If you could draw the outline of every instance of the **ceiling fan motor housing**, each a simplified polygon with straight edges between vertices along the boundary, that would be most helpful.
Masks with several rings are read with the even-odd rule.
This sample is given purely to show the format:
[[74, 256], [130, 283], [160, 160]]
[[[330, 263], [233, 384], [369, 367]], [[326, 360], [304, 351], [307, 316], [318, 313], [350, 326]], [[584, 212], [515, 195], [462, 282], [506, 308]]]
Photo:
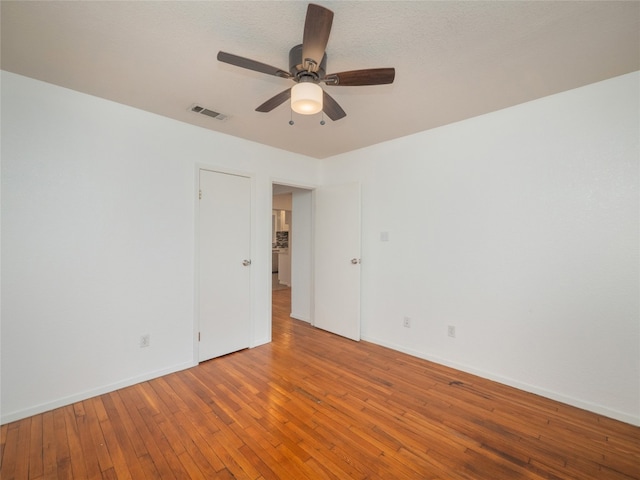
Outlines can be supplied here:
[[[304, 68], [302, 55], [303, 45], [301, 44], [293, 47], [289, 53], [289, 63], [290, 69], [289, 71], [293, 77], [294, 81], [299, 82], [303, 77], [308, 77], [312, 77], [312, 81], [317, 82], [325, 77], [326, 71], [326, 65], [327, 57], [326, 52], [323, 56], [321, 63], [315, 71], [310, 71]], [[309, 82], [308, 78], [305, 80]]]

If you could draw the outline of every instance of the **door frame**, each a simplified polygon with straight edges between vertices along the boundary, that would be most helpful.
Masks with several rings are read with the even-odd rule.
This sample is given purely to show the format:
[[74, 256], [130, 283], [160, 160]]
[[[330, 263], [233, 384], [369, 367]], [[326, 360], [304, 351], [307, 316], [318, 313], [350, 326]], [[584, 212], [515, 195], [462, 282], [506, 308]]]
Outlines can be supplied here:
[[[314, 279], [315, 274], [314, 253], [314, 244], [313, 240], [315, 233], [314, 217], [315, 191], [318, 185], [307, 184], [295, 182], [279, 178], [271, 177], [270, 180], [271, 193], [269, 197], [269, 216], [273, 209], [273, 189], [274, 185], [279, 185], [309, 191], [312, 197], [310, 209], [309, 213], [311, 225], [311, 236], [309, 248], [311, 257], [310, 286], [309, 296], [310, 302], [309, 322], [312, 326], [314, 322], [313, 314], [314, 310], [314, 298], [315, 294]], [[272, 303], [270, 300], [269, 305], [269, 312], [270, 326], [273, 326]], [[271, 292], [273, 287], [272, 282], [272, 276], [270, 275], [268, 280]], [[272, 342], [271, 331], [268, 339]], [[269, 223], [271, 223], [271, 217], [269, 217]], [[271, 258], [271, 252], [269, 252], [269, 258]], [[292, 270], [293, 268], [293, 258], [292, 260]], [[292, 217], [293, 215], [293, 206], [292, 208]]]
[[[194, 227], [194, 290], [193, 307], [194, 311], [192, 336], [193, 348], [193, 355], [192, 362], [194, 366], [200, 364], [199, 355], [200, 307], [199, 309], [200, 291], [200, 228], [199, 224], [200, 206], [199, 192], [200, 188], [200, 172], [204, 170], [217, 173], [247, 177], [250, 181], [250, 253], [252, 258], [256, 250], [256, 182], [255, 175], [241, 170], [237, 170], [210, 164], [196, 163], [194, 171], [194, 215], [193, 219]], [[255, 337], [255, 314], [254, 310], [255, 286], [255, 280], [256, 276], [252, 267], [250, 273], [250, 317], [249, 321], [250, 329], [250, 345], [252, 345]]]

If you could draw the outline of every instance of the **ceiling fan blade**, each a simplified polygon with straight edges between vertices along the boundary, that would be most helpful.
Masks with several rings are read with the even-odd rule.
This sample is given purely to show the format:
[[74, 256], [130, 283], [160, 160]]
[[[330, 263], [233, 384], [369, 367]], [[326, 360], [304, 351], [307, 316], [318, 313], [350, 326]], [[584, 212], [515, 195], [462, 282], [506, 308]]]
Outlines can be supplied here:
[[259, 112], [269, 112], [271, 111], [286, 101], [290, 99], [291, 93], [291, 88], [289, 88], [271, 98], [259, 106], [255, 110]]
[[352, 86], [379, 85], [393, 83], [395, 76], [395, 68], [377, 68], [375, 69], [368, 69], [348, 71], [326, 75], [324, 80], [327, 85]]
[[219, 50], [217, 57], [219, 61], [243, 68], [259, 72], [284, 78], [291, 78], [292, 76], [290, 73], [279, 68], [239, 56], [225, 52]]
[[333, 121], [335, 121], [345, 117], [347, 115], [344, 111], [340, 106], [330, 95], [323, 91], [323, 110], [326, 115]]
[[329, 38], [334, 14], [332, 11], [318, 5], [310, 4], [308, 6], [304, 29], [303, 40], [302, 63], [304, 68], [312, 72], [316, 72], [322, 61]]

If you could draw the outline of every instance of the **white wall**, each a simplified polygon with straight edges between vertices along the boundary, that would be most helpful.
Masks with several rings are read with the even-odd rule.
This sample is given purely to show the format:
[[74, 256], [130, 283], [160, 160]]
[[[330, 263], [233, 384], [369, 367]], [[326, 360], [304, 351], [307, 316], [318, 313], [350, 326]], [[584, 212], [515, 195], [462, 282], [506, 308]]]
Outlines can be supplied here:
[[[271, 182], [305, 186], [359, 180], [363, 187], [362, 313], [364, 338], [640, 425], [640, 336], [638, 294], [638, 130], [638, 73], [629, 75], [320, 162], [195, 127], [5, 72], [2, 76], [2, 423], [194, 364], [194, 230], [196, 171], [198, 164], [253, 176], [253, 345], [270, 341]], [[139, 335], [151, 332], [151, 348], [138, 348]], [[457, 326], [457, 339], [447, 338], [446, 325]], [[412, 318], [411, 330], [401, 327], [404, 315]], [[389, 242], [379, 242], [382, 231], [389, 232]]]
[[292, 193], [292, 242], [291, 246], [292, 270], [291, 317], [311, 323], [312, 287], [312, 256], [313, 233], [312, 226], [312, 190], [297, 190]]
[[[206, 166], [253, 176], [252, 301], [254, 346], [271, 340], [271, 300], [271, 177], [275, 175], [291, 183], [317, 184], [319, 161], [241, 140], [2, 71], [2, 340], [1, 338], [2, 423], [189, 366], [194, 364], [195, 215], [197, 166]], [[151, 347], [138, 348], [139, 337], [146, 332], [151, 334]]]
[[[363, 194], [362, 338], [636, 424], [640, 424], [639, 201], [638, 188], [640, 82], [638, 72], [330, 159], [325, 165], [323, 184], [360, 180]], [[447, 337], [447, 325], [456, 326], [457, 338]], [[403, 316], [411, 317], [411, 329], [403, 328]], [[380, 242], [380, 232], [389, 232], [389, 242]]]

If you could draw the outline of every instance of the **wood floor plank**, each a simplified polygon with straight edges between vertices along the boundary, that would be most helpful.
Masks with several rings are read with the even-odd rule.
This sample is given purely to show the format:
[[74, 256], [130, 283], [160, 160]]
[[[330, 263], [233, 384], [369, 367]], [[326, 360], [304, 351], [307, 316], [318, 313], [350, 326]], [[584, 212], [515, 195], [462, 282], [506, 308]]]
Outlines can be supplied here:
[[[164, 421], [158, 424], [158, 428], [162, 429], [167, 441], [180, 456], [185, 452], [189, 454], [203, 474], [207, 475], [211, 478], [220, 471], [226, 468], [224, 463], [211, 448], [209, 444], [210, 432], [205, 431], [203, 436], [202, 430], [189, 422], [187, 418], [183, 416], [179, 412], [173, 417], [175, 421], [169, 422]], [[178, 448], [176, 448], [176, 442], [180, 442]], [[152, 419], [160, 419], [157, 416]]]
[[[104, 472], [109, 470], [113, 467], [113, 463], [107, 447], [103, 432], [100, 423], [100, 419], [97, 413], [96, 406], [97, 402], [95, 398], [84, 401], [84, 405], [86, 418], [86, 425], [90, 434], [84, 438], [83, 445], [88, 449], [94, 448], [100, 472], [104, 475]], [[89, 444], [93, 442], [93, 447]]]
[[[183, 392], [183, 387], [178, 383], [172, 382], [177, 391], [168, 383], [166, 378], [154, 379], [149, 383], [153, 390], [171, 414], [163, 413], [165, 407], [160, 407], [158, 422], [175, 452], [180, 455], [184, 452], [189, 451], [195, 459], [192, 449], [198, 447], [201, 454], [216, 472], [216, 476], [224, 478], [232, 470], [237, 478], [256, 478], [247, 476], [227, 448], [225, 439], [221, 441], [220, 428], [226, 427], [226, 423], [215, 417], [215, 413], [198, 408], [190, 408], [194, 403], [187, 404], [179, 392]], [[189, 395], [189, 390], [185, 389], [186, 394]]]
[[[122, 434], [122, 428], [118, 414], [114, 411], [112, 417], [108, 414], [104, 404], [108, 399], [107, 394], [99, 397], [94, 405], [96, 411], [101, 418], [100, 425], [104, 438], [113, 466], [113, 471], [117, 478], [122, 478], [126, 480], [130, 480], [137, 475], [143, 475], [139, 478], [144, 478], [141, 467], [136, 457], [131, 455], [132, 448], [126, 434]], [[104, 412], [104, 417], [101, 413]]]
[[9, 425], [4, 425], [3, 435], [5, 446], [3, 450], [3, 459], [1, 467], [1, 478], [6, 479], [14, 479], [16, 472], [16, 466], [19, 459], [19, 444], [20, 426], [19, 422], [15, 422]]
[[40, 415], [32, 417], [30, 436], [29, 470], [29, 476], [40, 477], [44, 475], [43, 452], [43, 416]]
[[31, 443], [31, 427], [33, 419], [32, 418], [29, 418], [18, 421], [18, 447], [17, 445], [18, 454], [16, 459], [15, 472], [15, 478], [17, 479], [29, 477], [29, 466]]
[[73, 405], [74, 416], [67, 419], [75, 423], [77, 435], [76, 440], [81, 453], [85, 460], [84, 465], [86, 469], [86, 478], [90, 480], [98, 480], [102, 479], [102, 471], [98, 454], [99, 448], [94, 440], [91, 430], [91, 424], [94, 420], [89, 417], [86, 413], [84, 402], [80, 402]]
[[[68, 442], [66, 419], [65, 418], [65, 412], [67, 407], [64, 407], [54, 410], [53, 414], [56, 451], [56, 458], [57, 478], [64, 479], [72, 479], [73, 477], [71, 463], [70, 446]], [[81, 457], [78, 461], [82, 461]]]
[[246, 444], [236, 449], [228, 447], [227, 438], [224, 430], [218, 430], [213, 435], [212, 441], [210, 445], [216, 454], [223, 462], [226, 469], [234, 478], [241, 479], [253, 479], [261, 474], [243, 453], [243, 449]]
[[353, 342], [290, 318], [290, 290], [274, 291], [272, 343], [210, 360], [195, 367], [0, 427], [0, 476], [4, 479], [144, 479], [343, 480], [350, 479], [441, 480], [640, 480], [640, 428], [363, 341]]
[[6, 444], [6, 440], [9, 426], [8, 424], [5, 424], [0, 426], [0, 468], [2, 468], [2, 464], [4, 459], [4, 452]]
[[[244, 444], [239, 450], [245, 460], [251, 467], [251, 469], [255, 469], [255, 472], [259, 472], [257, 478], [261, 478], [265, 480], [279, 480], [279, 476], [270, 468], [254, 450], [255, 446], [252, 448], [248, 445]], [[246, 469], [249, 473], [252, 470]]]
[[128, 450], [131, 452], [131, 456], [139, 457], [148, 454], [147, 446], [142, 438], [134, 421], [123, 399], [127, 394], [128, 388], [123, 390], [110, 393], [103, 397], [103, 403], [108, 414], [111, 419], [119, 419], [112, 423], [121, 440], [126, 438], [128, 446]]
[[57, 459], [56, 440], [54, 420], [54, 415], [53, 411], [42, 413], [43, 437], [42, 453], [43, 457], [43, 478], [48, 479], [57, 478]]
[[135, 388], [128, 388], [121, 391], [122, 403], [126, 408], [138, 435], [145, 445], [146, 454], [142, 455], [141, 458], [149, 459], [148, 465], [152, 465], [153, 469], [143, 468], [147, 474], [150, 470], [155, 474], [156, 471], [159, 478], [175, 479], [177, 474], [182, 472], [181, 462], [175, 452], [168, 443], [164, 435], [155, 422], [145, 415], [143, 419], [144, 412], [137, 408], [137, 400], [135, 397]]
[[199, 480], [197, 479], [206, 480], [212, 477], [205, 475], [200, 469], [192, 457], [185, 450], [179, 457], [180, 461], [184, 468], [188, 479], [192, 480]]

